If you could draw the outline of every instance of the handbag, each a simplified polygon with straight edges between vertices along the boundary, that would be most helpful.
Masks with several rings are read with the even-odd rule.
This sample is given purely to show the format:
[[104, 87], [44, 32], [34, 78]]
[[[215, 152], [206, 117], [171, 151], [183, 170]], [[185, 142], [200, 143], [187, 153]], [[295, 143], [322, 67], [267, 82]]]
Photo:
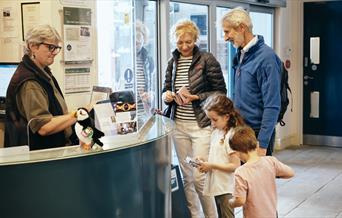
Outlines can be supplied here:
[[164, 116], [170, 118], [171, 114], [172, 106], [172, 104], [171, 104], [167, 106], [164, 110], [162, 114]]

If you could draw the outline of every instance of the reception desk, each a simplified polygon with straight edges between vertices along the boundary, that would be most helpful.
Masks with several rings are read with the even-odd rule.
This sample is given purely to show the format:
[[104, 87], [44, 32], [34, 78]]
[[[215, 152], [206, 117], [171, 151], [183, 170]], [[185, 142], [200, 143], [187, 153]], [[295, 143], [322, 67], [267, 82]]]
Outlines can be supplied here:
[[78, 146], [33, 151], [15, 155], [0, 156], [0, 217], [5, 218], [17, 217], [34, 218], [44, 217], [73, 218], [105, 218], [109, 217], [126, 218], [154, 218], [170, 217], [171, 209], [170, 175], [171, 165], [171, 148], [169, 136], [174, 127], [172, 121], [156, 114], [145, 126], [139, 134], [131, 136], [115, 137], [103, 137], [104, 146], [102, 151], [84, 151]]

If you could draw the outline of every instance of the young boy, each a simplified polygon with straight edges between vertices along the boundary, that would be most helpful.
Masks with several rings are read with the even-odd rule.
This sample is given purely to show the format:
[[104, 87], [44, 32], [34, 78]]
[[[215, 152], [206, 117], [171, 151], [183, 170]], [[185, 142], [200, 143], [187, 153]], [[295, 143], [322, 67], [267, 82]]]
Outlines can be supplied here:
[[229, 141], [230, 148], [237, 152], [239, 157], [245, 164], [237, 168], [235, 172], [235, 179], [234, 198], [229, 200], [229, 204], [232, 208], [243, 206], [243, 213], [245, 218], [277, 217], [277, 196], [275, 179], [276, 177], [283, 178], [290, 178], [294, 176], [294, 171], [288, 166], [282, 163], [274, 157], [270, 156], [266, 156], [260, 157], [257, 152], [258, 148], [258, 143], [253, 130], [249, 127], [244, 126], [242, 127], [236, 127]]

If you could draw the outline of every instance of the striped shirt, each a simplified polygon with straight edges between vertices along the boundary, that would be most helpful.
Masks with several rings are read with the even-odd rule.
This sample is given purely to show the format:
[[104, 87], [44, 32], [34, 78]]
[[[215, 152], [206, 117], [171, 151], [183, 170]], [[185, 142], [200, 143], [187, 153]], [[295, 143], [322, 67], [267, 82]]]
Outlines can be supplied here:
[[141, 115], [145, 112], [142, 100], [140, 94], [144, 93], [146, 91], [145, 88], [145, 83], [146, 83], [145, 79], [144, 66], [144, 62], [140, 55], [136, 59], [136, 83], [138, 96], [137, 109], [138, 114]]
[[[190, 57], [186, 57], [180, 56], [179, 60], [178, 61], [177, 69], [175, 83], [175, 91], [177, 92], [180, 88], [184, 86], [189, 87], [189, 69], [192, 62], [192, 56]], [[185, 120], [192, 120], [190, 121], [196, 120], [196, 118], [193, 109], [192, 104], [191, 102], [187, 104], [182, 106], [180, 105], [177, 106], [175, 116], [176, 119]]]

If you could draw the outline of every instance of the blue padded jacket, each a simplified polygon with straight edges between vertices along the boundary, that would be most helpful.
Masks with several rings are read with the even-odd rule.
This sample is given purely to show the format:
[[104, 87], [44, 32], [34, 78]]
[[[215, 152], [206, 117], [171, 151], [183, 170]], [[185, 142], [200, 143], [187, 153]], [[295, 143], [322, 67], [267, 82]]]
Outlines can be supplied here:
[[240, 65], [239, 62], [241, 51], [240, 49], [234, 59], [233, 68], [235, 71], [235, 87], [233, 97], [235, 106], [244, 118], [246, 123], [254, 129], [260, 129], [258, 140], [261, 148], [267, 148], [272, 134], [276, 125], [281, 103], [280, 94], [280, 85], [281, 61], [272, 48], [266, 45], [262, 36], [258, 36], [258, 40], [256, 44], [249, 49], [245, 54]]

